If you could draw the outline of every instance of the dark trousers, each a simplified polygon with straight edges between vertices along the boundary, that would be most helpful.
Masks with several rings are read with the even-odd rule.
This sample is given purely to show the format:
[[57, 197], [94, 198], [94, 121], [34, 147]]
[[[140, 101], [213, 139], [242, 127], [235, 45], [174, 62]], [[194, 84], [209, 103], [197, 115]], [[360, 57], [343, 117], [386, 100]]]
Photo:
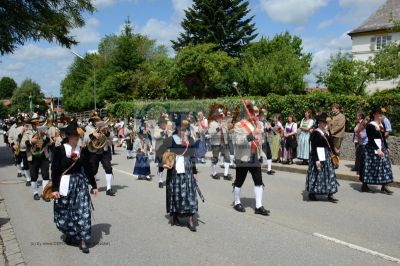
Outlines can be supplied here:
[[21, 164], [19, 163], [23, 162], [23, 165], [22, 170], [29, 170], [29, 166], [27, 158], [27, 156], [26, 152], [21, 152], [21, 150], [18, 156], [16, 156], [16, 164]]
[[112, 174], [111, 158], [111, 154], [110, 151], [105, 151], [102, 153], [90, 153], [89, 158], [89, 162], [92, 168], [93, 173], [95, 176], [98, 172], [99, 164], [101, 163], [106, 174]]
[[221, 145], [212, 145], [212, 164], [217, 164], [219, 159], [218, 157], [221, 152], [221, 155], [224, 156], [224, 161], [226, 162], [230, 162], [229, 146], [228, 148], [227, 145], [223, 144]]
[[262, 175], [261, 162], [257, 160], [253, 160], [256, 158], [253, 155], [253, 159], [249, 162], [238, 162], [236, 165], [236, 178], [233, 185], [236, 187], [241, 188], [247, 176], [248, 171], [252, 176], [254, 183], [255, 186], [263, 186]]
[[31, 177], [31, 181], [35, 182], [38, 180], [39, 172], [39, 168], [42, 176], [43, 181], [44, 180], [49, 180], [49, 160], [46, 158], [42, 156], [41, 157], [37, 157], [33, 156], [32, 161], [29, 162], [29, 168]]
[[268, 160], [272, 160], [272, 154], [269, 142], [268, 143], [267, 141], [263, 143], [262, 148]]

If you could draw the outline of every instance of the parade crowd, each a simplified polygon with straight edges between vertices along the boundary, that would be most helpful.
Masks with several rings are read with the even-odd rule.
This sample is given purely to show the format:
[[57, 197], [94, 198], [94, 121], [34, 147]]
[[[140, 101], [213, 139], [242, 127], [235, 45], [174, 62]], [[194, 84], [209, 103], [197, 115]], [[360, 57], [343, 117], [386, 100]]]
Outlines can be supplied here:
[[[34, 200], [54, 201], [54, 221], [57, 227], [64, 235], [66, 244], [77, 244], [84, 253], [90, 252], [86, 242], [90, 239], [92, 202], [90, 194], [97, 195], [98, 170], [100, 163], [105, 171], [106, 196], [116, 196], [112, 186], [113, 181], [112, 156], [116, 155], [114, 147], [124, 147], [127, 160], [135, 159], [132, 174], [137, 180], [152, 180], [151, 163], [155, 162], [157, 169], [156, 176], [160, 190], [166, 188], [166, 211], [171, 217], [171, 225], [181, 226], [183, 218], [187, 219], [186, 225], [191, 231], [196, 232], [195, 218], [198, 208], [198, 195], [204, 200], [198, 181], [198, 165], [207, 163], [207, 158], [211, 158], [210, 177], [216, 180], [222, 179], [233, 182], [233, 208], [239, 212], [245, 212], [240, 195], [242, 186], [249, 172], [254, 182], [255, 214], [267, 216], [271, 214], [263, 205], [264, 182], [262, 168], [266, 168], [266, 174], [273, 176], [272, 163], [308, 165], [305, 187], [310, 201], [316, 201], [325, 195], [330, 202], [337, 203], [338, 199], [333, 195], [339, 190], [335, 172], [339, 165], [340, 152], [346, 128], [346, 119], [339, 104], [333, 104], [330, 116], [321, 110], [315, 113], [309, 108], [299, 122], [293, 115], [283, 118], [278, 114], [269, 115], [267, 108], [258, 107], [248, 99], [232, 110], [216, 103], [203, 112], [193, 113], [162, 113], [156, 123], [141, 117], [122, 118], [100, 117], [94, 111], [89, 119], [79, 119], [62, 115], [58, 118], [50, 110], [46, 116], [22, 114], [7, 120], [3, 126], [4, 140], [11, 148], [15, 161], [17, 177], [26, 179], [26, 186], [31, 188]], [[363, 192], [370, 191], [368, 185], [381, 185], [381, 193], [392, 194], [387, 185], [393, 181], [389, 148], [386, 140], [391, 132], [391, 126], [382, 107], [372, 109], [366, 116], [363, 112], [357, 112], [357, 125], [354, 130], [354, 144], [356, 148], [356, 160], [354, 169], [359, 174]], [[39, 173], [42, 178], [42, 192], [38, 188]], [[218, 164], [223, 168], [222, 172], [218, 173]]]

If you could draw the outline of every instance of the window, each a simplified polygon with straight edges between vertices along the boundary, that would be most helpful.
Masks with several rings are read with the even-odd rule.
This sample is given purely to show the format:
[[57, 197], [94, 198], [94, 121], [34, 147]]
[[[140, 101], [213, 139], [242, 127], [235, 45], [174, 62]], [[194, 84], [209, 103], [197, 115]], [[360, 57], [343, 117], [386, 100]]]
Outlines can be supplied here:
[[376, 36], [371, 38], [371, 49], [374, 50], [379, 50], [383, 48], [392, 41], [392, 36]]

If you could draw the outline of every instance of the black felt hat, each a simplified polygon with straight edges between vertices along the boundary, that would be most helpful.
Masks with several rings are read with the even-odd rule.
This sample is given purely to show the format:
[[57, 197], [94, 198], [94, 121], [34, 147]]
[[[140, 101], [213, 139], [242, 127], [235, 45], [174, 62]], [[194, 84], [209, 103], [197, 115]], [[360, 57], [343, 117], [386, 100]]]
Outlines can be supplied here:
[[315, 118], [317, 123], [321, 122], [326, 123], [327, 123], [328, 117], [329, 116], [325, 113], [321, 113], [321, 114], [316, 116]]
[[72, 123], [68, 125], [65, 129], [65, 134], [67, 135], [71, 135], [80, 136], [80, 134], [78, 130], [79, 127], [78, 127], [77, 123]]

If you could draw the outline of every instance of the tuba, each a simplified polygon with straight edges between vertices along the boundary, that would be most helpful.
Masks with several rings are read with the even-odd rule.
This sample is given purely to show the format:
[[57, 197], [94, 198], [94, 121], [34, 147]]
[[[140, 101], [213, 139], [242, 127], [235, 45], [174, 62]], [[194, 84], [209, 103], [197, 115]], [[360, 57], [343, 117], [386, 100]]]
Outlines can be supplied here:
[[108, 125], [109, 119], [107, 119], [104, 123], [106, 124], [96, 128], [95, 132], [99, 134], [99, 138], [95, 139], [91, 141], [91, 146], [95, 149], [99, 150], [104, 148], [108, 145], [109, 141], [109, 137], [105, 135], [105, 129], [108, 129]]

